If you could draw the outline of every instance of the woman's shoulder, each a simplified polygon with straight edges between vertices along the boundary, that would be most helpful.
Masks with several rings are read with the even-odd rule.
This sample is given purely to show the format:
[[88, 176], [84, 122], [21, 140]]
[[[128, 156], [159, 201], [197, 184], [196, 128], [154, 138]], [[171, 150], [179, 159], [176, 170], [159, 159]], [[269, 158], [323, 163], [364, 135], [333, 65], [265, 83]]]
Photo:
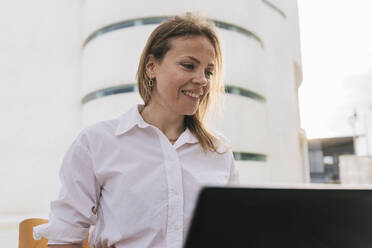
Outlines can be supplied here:
[[97, 135], [101, 136], [102, 134], [104, 137], [109, 136], [113, 137], [120, 134], [124, 133], [140, 122], [140, 119], [138, 109], [139, 105], [134, 105], [128, 110], [124, 113], [116, 117], [116, 118], [100, 121], [93, 124], [89, 125], [83, 129], [82, 133], [93, 136]]
[[110, 134], [114, 135], [116, 130], [119, 123], [119, 118], [113, 118], [115, 119], [110, 119], [101, 121], [88, 125], [84, 128], [83, 128], [81, 132], [82, 134], [91, 135], [104, 134], [102, 133]]
[[76, 139], [78, 141], [85, 146], [91, 146], [98, 143], [102, 143], [104, 141], [108, 139], [112, 139], [115, 135], [115, 132], [117, 128], [119, 122], [119, 118], [113, 118], [115, 119], [110, 119], [101, 121], [91, 124], [88, 125], [81, 130]]
[[114, 142], [117, 136], [123, 133], [128, 130], [135, 125], [138, 121], [138, 106], [136, 105], [124, 113], [114, 118], [100, 121], [88, 125], [82, 129], [78, 136], [78, 139], [81, 139], [91, 143], [101, 144], [106, 141], [110, 141]]
[[211, 130], [212, 135], [217, 138], [217, 139], [221, 144], [221, 142], [226, 144], [227, 145], [231, 145], [231, 143], [229, 139], [223, 134], [220, 132], [216, 130]]
[[210, 130], [210, 132], [215, 138], [215, 140], [214, 141], [218, 151], [221, 155], [225, 155], [230, 156], [227, 154], [231, 153], [231, 142], [225, 135], [220, 132], [216, 130]]

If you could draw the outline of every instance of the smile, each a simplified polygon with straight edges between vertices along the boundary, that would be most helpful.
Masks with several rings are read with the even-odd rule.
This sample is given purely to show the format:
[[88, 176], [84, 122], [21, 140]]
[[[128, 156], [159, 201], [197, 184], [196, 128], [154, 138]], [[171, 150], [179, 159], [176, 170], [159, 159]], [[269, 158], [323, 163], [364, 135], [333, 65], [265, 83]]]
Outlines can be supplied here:
[[197, 92], [185, 90], [181, 90], [182, 93], [188, 96], [195, 98], [200, 98], [203, 94], [204, 93], [202, 88], [201, 91]]

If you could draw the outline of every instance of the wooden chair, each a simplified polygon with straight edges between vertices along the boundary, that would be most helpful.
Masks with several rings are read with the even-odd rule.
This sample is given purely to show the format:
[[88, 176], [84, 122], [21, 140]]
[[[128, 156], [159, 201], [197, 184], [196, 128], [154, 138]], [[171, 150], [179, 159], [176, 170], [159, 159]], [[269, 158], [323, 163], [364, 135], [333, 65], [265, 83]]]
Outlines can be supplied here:
[[[47, 246], [48, 240], [44, 238], [40, 240], [34, 240], [33, 237], [33, 227], [42, 224], [49, 222], [45, 219], [34, 218], [30, 218], [32, 219], [26, 219], [22, 221], [19, 225], [19, 248], [46, 248]], [[84, 243], [83, 248], [90, 248], [89, 244], [88, 243], [88, 236]]]

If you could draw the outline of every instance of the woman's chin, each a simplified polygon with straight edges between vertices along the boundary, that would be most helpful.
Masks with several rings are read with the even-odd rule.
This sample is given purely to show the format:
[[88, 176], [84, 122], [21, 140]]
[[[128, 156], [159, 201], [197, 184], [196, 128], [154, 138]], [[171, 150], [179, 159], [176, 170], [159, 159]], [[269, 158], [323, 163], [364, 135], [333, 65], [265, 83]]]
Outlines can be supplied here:
[[191, 116], [195, 114], [196, 113], [196, 109], [195, 111], [179, 111], [177, 112], [184, 116]]
[[187, 116], [191, 116], [195, 114], [197, 111], [199, 107], [199, 104], [182, 104], [178, 105], [175, 105], [178, 107], [174, 108], [175, 106], [174, 104], [173, 111], [181, 115]]
[[190, 116], [194, 115], [197, 111], [199, 106], [195, 106], [195, 107], [184, 109], [183, 114], [184, 115]]

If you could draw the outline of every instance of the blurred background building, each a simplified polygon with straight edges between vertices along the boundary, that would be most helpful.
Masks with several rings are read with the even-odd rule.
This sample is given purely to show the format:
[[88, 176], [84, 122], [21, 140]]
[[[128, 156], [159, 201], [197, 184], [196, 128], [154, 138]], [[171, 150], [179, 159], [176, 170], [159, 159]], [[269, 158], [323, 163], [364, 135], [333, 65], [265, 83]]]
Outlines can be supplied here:
[[369, 114], [372, 109], [372, 104], [367, 110], [360, 113], [355, 110], [349, 118], [349, 123], [353, 131], [353, 135], [345, 137], [334, 137], [314, 139], [308, 139], [309, 155], [309, 162], [311, 182], [316, 183], [330, 183], [353, 184], [372, 184], [372, 142], [372, 136], [369, 129], [372, 127], [372, 120], [369, 116]]
[[310, 172], [311, 182], [316, 183], [340, 183], [340, 171], [339, 167], [341, 155], [351, 155], [355, 154], [354, 149], [354, 141], [353, 137], [335, 137], [333, 138], [311, 139], [308, 141], [309, 153], [309, 158]]
[[50, 201], [57, 197], [59, 186], [58, 171], [64, 154], [81, 129], [95, 122], [119, 116], [141, 100], [136, 88], [135, 75], [141, 52], [151, 31], [166, 17], [188, 11], [197, 11], [215, 22], [223, 46], [227, 97], [224, 112], [211, 125], [230, 139], [243, 184], [296, 183], [309, 182], [308, 151], [305, 133], [300, 127], [298, 91], [302, 81], [302, 72], [297, 1], [258, 0], [254, 1], [236, 0], [232, 8], [231, 1], [193, 1], [183, 2], [163, 0], [155, 1], [138, 0], [134, 1], [67, 0], [63, 1], [40, 0], [36, 1], [5, 1], [7, 11], [0, 14], [2, 28], [6, 34], [0, 42], [1, 83], [0, 88], [3, 93], [0, 106], [2, 115], [0, 147], [2, 151], [0, 158], [0, 191], [2, 198], [0, 205], [0, 245], [2, 236], [14, 235], [14, 230], [21, 219], [29, 217], [47, 217]]

